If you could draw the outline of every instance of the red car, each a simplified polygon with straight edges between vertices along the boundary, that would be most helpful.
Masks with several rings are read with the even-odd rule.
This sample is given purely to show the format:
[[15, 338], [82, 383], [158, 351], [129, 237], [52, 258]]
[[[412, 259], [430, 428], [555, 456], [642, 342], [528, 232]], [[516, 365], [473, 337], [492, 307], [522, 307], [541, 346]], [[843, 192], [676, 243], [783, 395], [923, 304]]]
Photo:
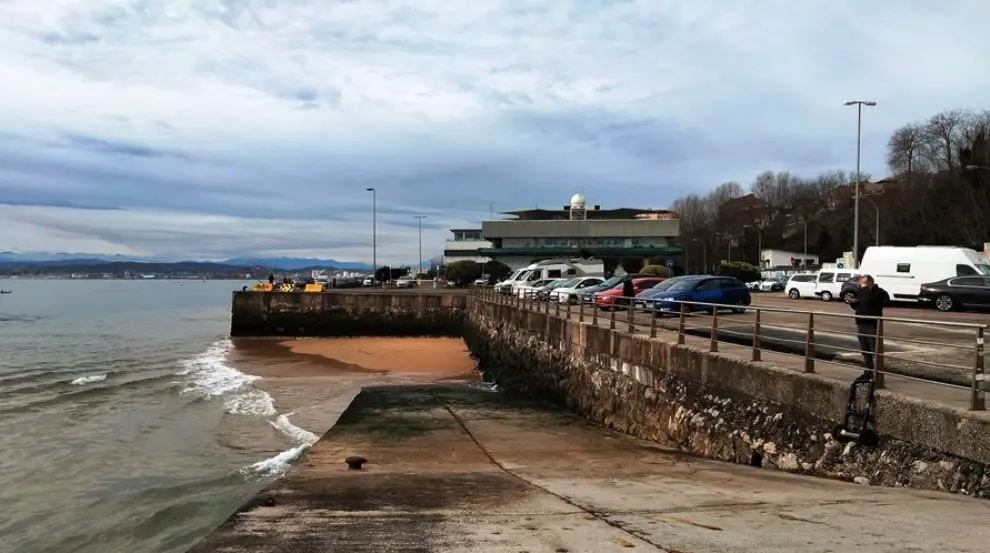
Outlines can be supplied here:
[[[619, 284], [614, 288], [596, 293], [594, 297], [594, 304], [598, 307], [604, 309], [609, 309], [617, 304], [626, 305], [632, 300], [628, 299], [620, 299], [623, 291], [623, 285]], [[634, 290], [633, 296], [662, 282], [667, 279], [664, 277], [641, 277], [632, 279]]]

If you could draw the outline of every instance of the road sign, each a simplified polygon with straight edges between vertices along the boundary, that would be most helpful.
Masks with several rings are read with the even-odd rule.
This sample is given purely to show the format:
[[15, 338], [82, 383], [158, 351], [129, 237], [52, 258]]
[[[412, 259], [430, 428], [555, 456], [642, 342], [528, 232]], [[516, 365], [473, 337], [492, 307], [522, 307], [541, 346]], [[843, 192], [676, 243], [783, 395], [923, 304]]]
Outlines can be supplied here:
[[844, 267], [844, 263], [837, 263], [837, 268], [839, 269], [843, 269]]
[[672, 259], [668, 259], [665, 261], [665, 265], [668, 269], [672, 269], [673, 268], [675, 263], [674, 262]]

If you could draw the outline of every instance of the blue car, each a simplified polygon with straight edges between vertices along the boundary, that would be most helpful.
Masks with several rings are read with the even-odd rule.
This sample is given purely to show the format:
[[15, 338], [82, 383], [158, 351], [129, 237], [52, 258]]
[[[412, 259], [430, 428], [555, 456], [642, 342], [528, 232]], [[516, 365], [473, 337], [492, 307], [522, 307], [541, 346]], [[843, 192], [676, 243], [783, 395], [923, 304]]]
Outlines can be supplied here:
[[[746, 308], [751, 302], [751, 295], [747, 286], [739, 280], [732, 277], [702, 275], [681, 278], [672, 284], [662, 293], [658, 293], [651, 298], [654, 307], [660, 314], [680, 311], [682, 302], [695, 302], [738, 306], [732, 310], [737, 313], [745, 313]], [[687, 309], [691, 311], [713, 311], [710, 306], [688, 304]]]
[[637, 294], [635, 304], [637, 308], [644, 310], [649, 310], [654, 306], [651, 300], [659, 296], [666, 294], [669, 288], [678, 282], [686, 279], [697, 278], [697, 275], [689, 275], [669, 278], [651, 288], [644, 290]]

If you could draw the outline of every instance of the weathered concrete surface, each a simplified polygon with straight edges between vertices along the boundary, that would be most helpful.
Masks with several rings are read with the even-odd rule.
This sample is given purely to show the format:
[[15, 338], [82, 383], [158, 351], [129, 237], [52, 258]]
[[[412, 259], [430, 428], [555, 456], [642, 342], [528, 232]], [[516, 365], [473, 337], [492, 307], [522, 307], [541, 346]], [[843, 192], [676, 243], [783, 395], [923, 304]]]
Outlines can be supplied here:
[[372, 336], [460, 336], [467, 297], [466, 293], [410, 290], [391, 290], [386, 292], [377, 291], [334, 291], [323, 293], [233, 291], [231, 314], [231, 337], [349, 337]]
[[[366, 388], [299, 466], [192, 549], [192, 553], [249, 552], [397, 552], [596, 553], [619, 551], [740, 553], [763, 552], [986, 552], [990, 504], [968, 498], [902, 489], [875, 488], [699, 459], [592, 425], [573, 416], [463, 387]], [[357, 454], [370, 460], [363, 471], [347, 471], [342, 459]], [[275, 506], [263, 506], [270, 497]]]
[[990, 497], [990, 417], [985, 413], [970, 413], [880, 390], [877, 396], [876, 413], [882, 444], [875, 448], [838, 444], [829, 434], [841, 417], [848, 392], [847, 384], [816, 375], [799, 373], [767, 363], [758, 363], [677, 343], [590, 325], [506, 305], [474, 300], [466, 323], [466, 340], [489, 377], [510, 392], [527, 394], [564, 406], [590, 419], [629, 434], [707, 457], [746, 464], [758, 454], [764, 465], [788, 471], [889, 486], [904, 486]]

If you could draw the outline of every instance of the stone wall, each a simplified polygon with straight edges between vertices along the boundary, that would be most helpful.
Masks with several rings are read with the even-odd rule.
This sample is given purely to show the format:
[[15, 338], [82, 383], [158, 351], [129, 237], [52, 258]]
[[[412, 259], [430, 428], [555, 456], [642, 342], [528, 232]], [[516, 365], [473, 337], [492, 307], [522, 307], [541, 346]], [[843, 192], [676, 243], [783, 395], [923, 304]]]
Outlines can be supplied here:
[[711, 458], [875, 485], [904, 486], [990, 497], [990, 423], [986, 417], [923, 402], [881, 390], [877, 392], [877, 429], [883, 440], [875, 449], [833, 441], [830, 431], [841, 418], [849, 386], [814, 374], [803, 374], [766, 363], [754, 363], [684, 345], [676, 345], [676, 340], [636, 335], [472, 298], [465, 321], [464, 337], [490, 380], [497, 382], [505, 391], [538, 397], [566, 407], [594, 421], [635, 436]]
[[403, 290], [388, 292], [329, 292], [323, 293], [238, 291], [233, 293], [231, 312], [231, 337], [346, 337], [369, 336], [461, 336], [467, 294], [460, 293], [435, 293]]

